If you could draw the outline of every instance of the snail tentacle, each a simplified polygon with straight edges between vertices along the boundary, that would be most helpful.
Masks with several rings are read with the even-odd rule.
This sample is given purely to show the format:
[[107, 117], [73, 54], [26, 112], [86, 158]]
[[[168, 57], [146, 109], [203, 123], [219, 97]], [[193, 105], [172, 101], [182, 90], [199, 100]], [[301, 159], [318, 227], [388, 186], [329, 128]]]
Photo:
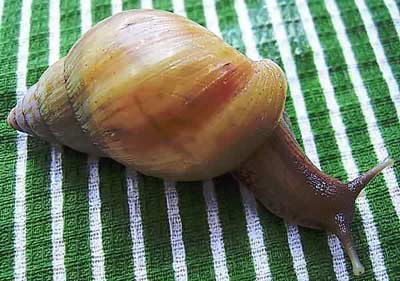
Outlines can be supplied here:
[[372, 179], [376, 177], [380, 172], [386, 168], [390, 167], [394, 165], [394, 160], [389, 157], [383, 161], [379, 164], [360, 176], [353, 180], [348, 183], [347, 182], [348, 189], [354, 192], [355, 197], [357, 197]]

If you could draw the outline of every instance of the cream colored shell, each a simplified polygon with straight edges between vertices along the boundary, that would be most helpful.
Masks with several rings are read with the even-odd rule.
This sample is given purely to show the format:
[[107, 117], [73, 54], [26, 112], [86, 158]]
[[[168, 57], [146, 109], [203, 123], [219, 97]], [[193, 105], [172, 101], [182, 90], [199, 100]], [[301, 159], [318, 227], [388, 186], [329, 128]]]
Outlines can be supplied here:
[[[62, 143], [81, 151], [106, 155], [127, 166], [149, 175], [176, 180], [195, 180], [211, 178], [234, 169], [264, 142], [276, 125], [283, 111], [286, 89], [286, 81], [280, 68], [270, 60], [253, 62], [239, 52], [199, 25], [183, 17], [166, 12], [150, 10], [133, 10], [120, 13], [101, 22], [88, 31], [74, 46], [65, 58], [48, 70], [59, 76], [55, 78], [45, 74], [32, 91], [34, 99], [10, 114], [9, 122], [19, 128], [46, 139]], [[19, 111], [40, 110], [33, 122], [43, 122], [47, 125], [19, 125], [25, 122], [16, 117]], [[35, 133], [35, 127], [47, 128], [41, 133]], [[45, 79], [52, 79], [58, 83], [48, 83]]]

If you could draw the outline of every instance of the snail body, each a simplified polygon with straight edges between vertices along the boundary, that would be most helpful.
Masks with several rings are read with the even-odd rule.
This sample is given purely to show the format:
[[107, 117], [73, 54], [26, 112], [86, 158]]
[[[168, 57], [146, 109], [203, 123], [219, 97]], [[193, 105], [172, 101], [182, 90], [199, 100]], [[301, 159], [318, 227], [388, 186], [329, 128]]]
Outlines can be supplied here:
[[340, 238], [353, 264], [354, 274], [364, 271], [352, 244], [350, 225], [353, 217], [355, 198], [366, 184], [384, 168], [392, 164], [390, 159], [349, 184], [345, 184], [320, 172], [302, 152], [292, 135], [289, 123], [283, 112], [286, 92], [286, 81], [282, 70], [270, 60], [252, 61], [201, 26], [183, 17], [166, 12], [153, 10], [133, 10], [117, 14], [101, 22], [88, 31], [72, 48], [66, 56], [49, 68], [10, 113], [8, 119], [9, 124], [16, 129], [51, 142], [62, 144], [82, 152], [111, 158], [145, 174], [171, 180], [191, 181], [211, 178], [229, 172], [248, 186], [263, 205], [272, 212], [292, 223], [333, 232]]

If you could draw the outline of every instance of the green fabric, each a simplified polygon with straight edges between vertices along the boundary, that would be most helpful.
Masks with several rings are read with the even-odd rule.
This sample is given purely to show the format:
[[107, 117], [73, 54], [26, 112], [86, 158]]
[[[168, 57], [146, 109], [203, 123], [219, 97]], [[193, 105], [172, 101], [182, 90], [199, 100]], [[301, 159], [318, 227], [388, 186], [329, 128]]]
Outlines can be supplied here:
[[[223, 279], [225, 267], [230, 280], [252, 280], [263, 277], [279, 280], [291, 280], [308, 276], [310, 280], [346, 280], [346, 276], [356, 280], [398, 280], [400, 276], [400, 222], [396, 212], [395, 202], [382, 175], [369, 184], [366, 194], [373, 221], [366, 220], [363, 210], [357, 208], [353, 225], [353, 233], [360, 259], [366, 268], [365, 274], [359, 279], [352, 275], [350, 263], [346, 256], [345, 272], [340, 274], [335, 268], [326, 233], [299, 227], [305, 266], [300, 273], [288, 239], [288, 225], [257, 204], [256, 220], [263, 235], [256, 246], [251, 243], [258, 237], [246, 217], [251, 208], [245, 198], [242, 187], [228, 174], [213, 180], [215, 194], [207, 194], [202, 182], [188, 183], [176, 183], [176, 194], [179, 212], [172, 214], [168, 204], [165, 184], [162, 180], [138, 174], [136, 190], [138, 195], [143, 245], [144, 268], [138, 271], [137, 242], [132, 221], [139, 213], [133, 214], [128, 196], [127, 173], [124, 167], [109, 159], [99, 159], [99, 182], [101, 237], [100, 244], [102, 249], [100, 257], [93, 255], [91, 221], [92, 211], [88, 185], [89, 173], [87, 155], [62, 147], [62, 211], [64, 251], [63, 270], [59, 275], [54, 272], [51, 182], [50, 168], [52, 146], [42, 141], [28, 137], [27, 160], [25, 168], [25, 245], [24, 249], [26, 266], [21, 273], [29, 280], [52, 280], [55, 276], [62, 276], [69, 280], [96, 280], [99, 276], [93, 260], [104, 261], [104, 277], [108, 280], [130, 280], [144, 276], [149, 280], [170, 280], [174, 279], [204, 280]], [[217, 21], [224, 40], [242, 52], [246, 52], [245, 32], [240, 24], [240, 13], [247, 13], [258, 53], [263, 57], [271, 58], [284, 68], [284, 56], [292, 55], [322, 171], [347, 181], [349, 176], [335, 136], [337, 120], [332, 120], [317, 65], [307, 34], [296, 0], [277, 1], [289, 42], [291, 54], [281, 54], [273, 28], [272, 15], [278, 11], [269, 11], [264, 0], [203, 1], [213, 3], [218, 17]], [[20, 273], [16, 262], [17, 253], [15, 219], [17, 145], [20, 138], [5, 122], [8, 112], [16, 104], [16, 94], [19, 39], [21, 27], [23, 1], [5, 0], [0, 24], [0, 194], [0, 280], [11, 280]], [[371, 120], [366, 118], [355, 88], [328, 8], [323, 1], [314, 0], [307, 3], [319, 39], [343, 122], [354, 160], [360, 173], [379, 162], [367, 127]], [[399, 195], [400, 123], [385, 75], [379, 65], [383, 58], [376, 58], [370, 37], [371, 27], [366, 26], [355, 1], [337, 0], [336, 3], [356, 60], [358, 68], [377, 122], [377, 130], [383, 138], [385, 148], [394, 160], [394, 197]], [[50, 0], [32, 0], [30, 8], [29, 50], [25, 83], [28, 87], [34, 84], [49, 64], [49, 40]], [[389, 67], [394, 76], [395, 99], [399, 100], [400, 62], [400, 38], [394, 26], [400, 24], [400, 18], [393, 18], [386, 3], [393, 2], [398, 12], [400, 5], [399, 1], [367, 0], [366, 5], [372, 18]], [[64, 56], [81, 35], [81, 7], [83, 0], [60, 0], [60, 56]], [[92, 24], [112, 15], [112, 2], [120, 2], [122, 9], [141, 8], [141, 0], [112, 1], [108, 0], [90, 0]], [[194, 0], [185, 0], [184, 4], [187, 17], [205, 26], [212, 8]], [[301, 121], [295, 113], [296, 102], [289, 89], [286, 108], [293, 125], [293, 130], [303, 149], [307, 140], [301, 139]], [[153, 0], [153, 8], [173, 11], [177, 1]], [[176, 249], [170, 240], [180, 236], [170, 232], [173, 225], [180, 225], [183, 248]], [[209, 225], [215, 215], [221, 231], [221, 240], [214, 238]], [[378, 239], [371, 242], [365, 225], [377, 230]], [[370, 249], [371, 243], [381, 248], [382, 260], [374, 255], [376, 248]], [[212, 246], [221, 242], [222, 251], [216, 253]], [[237, 11], [238, 2], [243, 2], [246, 11]], [[215, 196], [213, 202], [206, 201], [209, 196]], [[264, 252], [267, 259], [259, 263]], [[211, 202], [216, 209], [210, 213]], [[252, 246], [259, 250], [255, 255]]]

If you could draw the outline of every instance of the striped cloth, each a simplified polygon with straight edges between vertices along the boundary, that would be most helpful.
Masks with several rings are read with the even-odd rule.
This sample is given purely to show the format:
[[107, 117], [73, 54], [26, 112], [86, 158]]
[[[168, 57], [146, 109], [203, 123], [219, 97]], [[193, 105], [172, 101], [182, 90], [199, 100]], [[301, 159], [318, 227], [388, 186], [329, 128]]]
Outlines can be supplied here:
[[[205, 26], [254, 60], [267, 56], [282, 66], [287, 75], [290, 92], [286, 107], [293, 124], [295, 134], [310, 159], [325, 172], [345, 180], [352, 179], [388, 156], [400, 160], [400, 36], [399, 0], [281, 0], [185, 0], [0, 0], [0, 113], [0, 280], [173, 280], [296, 280], [353, 280], [350, 264], [337, 239], [332, 235], [286, 224], [256, 203], [253, 196], [229, 176], [223, 176], [212, 181], [189, 183], [166, 182], [131, 171], [108, 159], [99, 159], [78, 153], [64, 147], [50, 145], [12, 130], [5, 121], [8, 112], [48, 66], [65, 54], [80, 35], [96, 22], [121, 10], [142, 7], [169, 10], [185, 16]], [[395, 167], [387, 170], [369, 185], [365, 196], [358, 199], [353, 231], [360, 257], [367, 271], [361, 280], [400, 280], [400, 172], [397, 160]]]

